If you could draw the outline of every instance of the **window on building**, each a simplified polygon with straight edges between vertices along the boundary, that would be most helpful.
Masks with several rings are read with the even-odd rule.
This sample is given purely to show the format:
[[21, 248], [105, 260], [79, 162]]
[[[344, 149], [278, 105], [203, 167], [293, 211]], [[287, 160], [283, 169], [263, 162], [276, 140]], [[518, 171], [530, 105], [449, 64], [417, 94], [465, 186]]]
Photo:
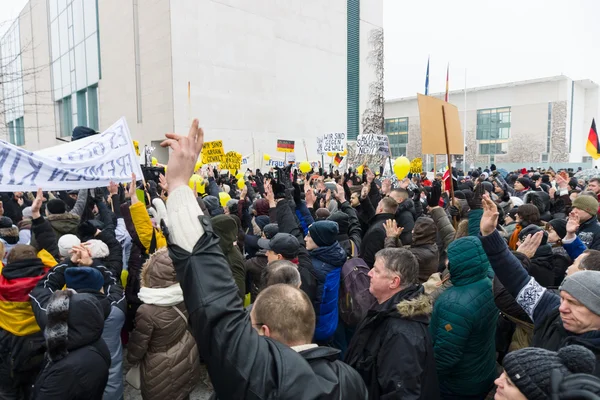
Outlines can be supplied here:
[[593, 162], [593, 158], [590, 156], [583, 156], [582, 159], [582, 163], [591, 163]]
[[542, 155], [541, 153], [541, 162], [543, 163], [547, 163], [549, 159], [549, 155], [547, 153], [543, 153]]
[[8, 123], [7, 125], [9, 136], [9, 142], [17, 146], [22, 146], [25, 144], [24, 123], [24, 118], [20, 117], [15, 120]]
[[95, 130], [99, 130], [98, 113], [98, 103], [97, 90], [97, 86], [92, 86], [87, 89], [88, 109], [88, 124], [87, 126]]
[[479, 146], [479, 154], [482, 155], [501, 154], [505, 154], [506, 152], [506, 148], [505, 150], [506, 143], [500, 142], [493, 142], [489, 143], [480, 143]]
[[72, 135], [73, 125], [73, 114], [72, 107], [71, 96], [67, 96], [57, 102], [57, 106], [59, 111], [60, 133], [60, 137], [67, 137]]
[[510, 137], [511, 118], [511, 111], [510, 107], [506, 107], [502, 108], [488, 109], [477, 110], [477, 129], [476, 140], [484, 140], [507, 139]]
[[388, 137], [390, 145], [390, 149], [392, 157], [396, 157], [406, 155], [406, 151], [408, 140], [408, 117], [401, 118], [385, 119], [384, 130]]
[[77, 92], [77, 124], [83, 126], [87, 126], [87, 107], [86, 90], [82, 90]]

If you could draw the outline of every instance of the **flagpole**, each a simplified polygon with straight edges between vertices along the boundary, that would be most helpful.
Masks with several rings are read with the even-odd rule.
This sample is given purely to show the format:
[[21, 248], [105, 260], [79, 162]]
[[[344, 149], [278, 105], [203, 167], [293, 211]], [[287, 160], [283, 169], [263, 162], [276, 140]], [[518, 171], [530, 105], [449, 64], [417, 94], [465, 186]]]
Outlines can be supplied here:
[[463, 173], [466, 174], [466, 145], [467, 123], [467, 70], [465, 67], [465, 73], [464, 96], [464, 108], [463, 113], [464, 111], [463, 124]]

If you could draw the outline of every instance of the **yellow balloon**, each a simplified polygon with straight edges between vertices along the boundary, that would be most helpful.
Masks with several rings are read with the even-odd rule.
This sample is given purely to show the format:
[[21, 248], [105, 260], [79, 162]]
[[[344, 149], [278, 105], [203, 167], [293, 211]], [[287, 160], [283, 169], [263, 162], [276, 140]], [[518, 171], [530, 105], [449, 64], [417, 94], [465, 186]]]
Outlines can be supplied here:
[[263, 157], [264, 161], [268, 161], [267, 162], [271, 159], [270, 155], [266, 154], [264, 154]]
[[403, 157], [399, 157], [394, 161], [393, 168], [394, 173], [399, 180], [404, 179], [407, 175], [410, 170], [410, 161], [408, 158], [401, 156]]
[[199, 193], [199, 187], [202, 183], [202, 178], [198, 175], [195, 174], [191, 176], [188, 183], [189, 187], [193, 190], [194, 188], [194, 184], [196, 184], [196, 189]]
[[167, 165], [164, 165], [164, 171], [166, 175], [167, 172]]
[[238, 179], [237, 184], [238, 188], [242, 191], [245, 186], [245, 182], [243, 178], [239, 178], [241, 179]]
[[335, 153], [333, 152], [327, 152], [327, 156], [331, 157], [335, 156]]
[[236, 174], [236, 179], [238, 179], [239, 180], [244, 178], [244, 173], [242, 172], [238, 172], [237, 176]]
[[341, 154], [340, 152], [340, 156], [344, 157], [345, 156], [348, 154], [348, 150], [346, 148]]
[[356, 168], [356, 172], [360, 175], [364, 174], [363, 173], [364, 167], [364, 165], [360, 165]]
[[227, 202], [232, 199], [231, 198], [230, 195], [224, 192], [219, 192], [219, 197], [220, 203], [222, 207], [226, 207]]
[[299, 164], [299, 168], [302, 173], [308, 173], [312, 168], [309, 162], [305, 161], [303, 161]]
[[153, 158], [152, 156], [151, 161], [152, 166], [156, 166], [158, 164], [158, 160], [154, 157]]
[[197, 163], [196, 163], [194, 168], [194, 172], [197, 172], [203, 165], [202, 161], [197, 161]]

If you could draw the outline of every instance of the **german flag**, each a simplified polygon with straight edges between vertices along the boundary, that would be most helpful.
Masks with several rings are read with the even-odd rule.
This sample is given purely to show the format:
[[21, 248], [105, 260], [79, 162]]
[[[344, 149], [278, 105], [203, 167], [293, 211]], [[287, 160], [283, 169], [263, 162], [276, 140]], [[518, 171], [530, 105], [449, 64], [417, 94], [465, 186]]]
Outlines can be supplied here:
[[277, 151], [280, 152], [290, 152], [290, 153], [294, 152], [295, 141], [285, 140], [277, 140]]
[[586, 150], [591, 157], [595, 160], [600, 158], [600, 147], [598, 135], [596, 128], [595, 121], [593, 118], [588, 138], [586, 145]]
[[333, 162], [335, 166], [339, 166], [343, 159], [343, 157], [338, 153], [337, 152], [334, 158]]

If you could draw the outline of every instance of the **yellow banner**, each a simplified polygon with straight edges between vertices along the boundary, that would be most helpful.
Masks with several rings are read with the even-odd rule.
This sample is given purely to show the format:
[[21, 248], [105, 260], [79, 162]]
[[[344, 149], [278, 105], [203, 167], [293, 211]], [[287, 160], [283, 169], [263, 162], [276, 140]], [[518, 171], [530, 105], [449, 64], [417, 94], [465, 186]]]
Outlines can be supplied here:
[[223, 148], [223, 143], [221, 139], [217, 141], [213, 141], [204, 143], [202, 150], [202, 162], [205, 164], [222, 162], [225, 155]]
[[410, 163], [410, 172], [414, 174], [421, 173], [422, 171], [422, 159], [420, 158], [414, 158]]

